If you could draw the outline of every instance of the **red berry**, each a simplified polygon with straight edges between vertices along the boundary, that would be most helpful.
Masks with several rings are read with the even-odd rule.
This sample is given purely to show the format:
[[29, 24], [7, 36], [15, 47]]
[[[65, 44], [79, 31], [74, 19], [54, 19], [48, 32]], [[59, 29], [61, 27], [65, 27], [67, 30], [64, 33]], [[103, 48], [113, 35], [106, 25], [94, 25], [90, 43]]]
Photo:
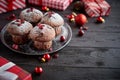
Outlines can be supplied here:
[[64, 42], [65, 40], [65, 36], [61, 36], [60, 38], [60, 42]]
[[49, 17], [53, 16], [51, 15], [55, 13], [53, 11], [49, 11], [51, 12], [48, 12]]
[[49, 48], [49, 51], [53, 51], [53, 49], [51, 48]]
[[19, 48], [17, 44], [13, 44], [12, 47], [13, 49], [18, 50], [18, 48]]
[[33, 11], [34, 8], [32, 7], [31, 6], [30, 11]]
[[44, 25], [40, 24], [38, 24], [39, 29], [43, 29]]
[[29, 13], [31, 11], [29, 9], [25, 12]]
[[16, 18], [15, 14], [10, 15], [7, 19], [10, 20], [15, 20]]
[[70, 16], [69, 14], [69, 19], [71, 19], [75, 17], [72, 13]]
[[80, 35], [78, 36], [83, 36], [84, 35], [84, 31], [80, 29], [78, 33]]
[[78, 14], [75, 18], [75, 20], [76, 24], [81, 25], [85, 25], [83, 24], [87, 23], [87, 17], [83, 14]]
[[21, 24], [17, 24], [17, 26], [21, 26]]
[[49, 57], [51, 56], [47, 53], [43, 55], [43, 58], [47, 61], [49, 61], [51, 57]]
[[21, 22], [21, 20], [20, 19], [16, 19], [16, 22]]
[[53, 58], [58, 58], [59, 56], [56, 52], [53, 56]]
[[43, 72], [43, 71], [42, 67], [35, 67], [35, 73], [40, 74]]
[[15, 14], [13, 14], [9, 17], [14, 20], [15, 18], [16, 20], [16, 18]]
[[25, 20], [23, 19], [21, 19], [21, 23], [24, 23]]

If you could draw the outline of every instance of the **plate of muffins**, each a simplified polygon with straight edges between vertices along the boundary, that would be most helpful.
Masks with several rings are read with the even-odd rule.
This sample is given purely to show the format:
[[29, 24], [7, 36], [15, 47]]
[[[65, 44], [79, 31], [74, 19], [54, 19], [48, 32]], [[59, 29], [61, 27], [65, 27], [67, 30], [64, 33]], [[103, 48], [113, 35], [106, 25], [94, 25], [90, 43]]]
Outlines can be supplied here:
[[42, 55], [46, 53], [53, 53], [58, 51], [64, 48], [70, 41], [72, 37], [72, 31], [70, 27], [67, 23], [64, 22], [64, 20], [59, 14], [52, 11], [47, 12], [43, 14], [40, 10], [33, 8], [28, 8], [21, 11], [19, 18], [12, 21], [5, 25], [5, 26], [1, 31], [1, 40], [5, 46], [9, 48], [11, 50], [18, 53], [29, 55]]

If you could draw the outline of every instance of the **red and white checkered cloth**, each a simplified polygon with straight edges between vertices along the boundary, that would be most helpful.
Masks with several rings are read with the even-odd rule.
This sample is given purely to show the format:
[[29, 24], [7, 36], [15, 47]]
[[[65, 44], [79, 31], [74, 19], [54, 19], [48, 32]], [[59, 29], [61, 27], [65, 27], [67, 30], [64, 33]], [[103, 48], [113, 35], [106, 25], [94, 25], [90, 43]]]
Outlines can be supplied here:
[[73, 0], [28, 0], [29, 3], [41, 6], [42, 4], [42, 6], [46, 6], [52, 8], [60, 10], [65, 10], [70, 4]]
[[[16, 74], [18, 77], [17, 80], [32, 80], [31, 74], [16, 65], [13, 65], [12, 67], [9, 63], [15, 64], [0, 56], [0, 70], [1, 72], [0, 73], [3, 72], [4, 73], [4, 71], [1, 71], [1, 68], [2, 68], [2, 70], [3, 70], [3, 68], [5, 69], [7, 69], [5, 72], [13, 73], [13, 74]], [[8, 78], [11, 77], [11, 76], [8, 75], [4, 75], [4, 76], [8, 76]], [[2, 77], [0, 77], [0, 80], [1, 80], [1, 78], [4, 78], [3, 76]], [[9, 64], [9, 65], [5, 66], [4, 65]], [[11, 68], [8, 68], [9, 66], [11, 66]], [[6, 79], [9, 80], [9, 79]], [[3, 66], [4, 66], [4, 67]], [[8, 67], [7, 67], [8, 66]], [[5, 77], [6, 78], [6, 77]], [[2, 79], [3, 80], [3, 79]], [[10, 80], [11, 80], [11, 79]], [[13, 79], [12, 80], [13, 80]]]
[[0, 0], [0, 13], [7, 12], [8, 11], [15, 10], [19, 8], [23, 8], [26, 7], [25, 0]]
[[105, 16], [110, 14], [110, 9], [111, 9], [109, 4], [104, 0], [82, 0], [84, 3], [86, 13], [91, 17]]

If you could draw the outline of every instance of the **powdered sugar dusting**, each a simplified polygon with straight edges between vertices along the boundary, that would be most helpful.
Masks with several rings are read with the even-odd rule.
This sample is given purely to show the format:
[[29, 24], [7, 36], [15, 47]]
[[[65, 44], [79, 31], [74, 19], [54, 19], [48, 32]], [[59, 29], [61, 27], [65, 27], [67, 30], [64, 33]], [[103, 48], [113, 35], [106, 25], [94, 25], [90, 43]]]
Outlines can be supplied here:
[[[43, 16], [43, 13], [37, 9], [33, 8], [31, 12], [30, 9], [31, 8], [26, 8], [28, 9], [23, 10], [20, 15], [20, 18], [27, 20], [29, 22], [36, 22], [40, 20]], [[29, 11], [28, 12], [28, 10], [29, 10]]]
[[64, 20], [63, 19], [58, 13], [54, 13], [50, 15], [49, 16], [49, 12], [45, 13], [41, 21], [41, 23], [45, 23], [51, 25], [53, 27], [58, 27], [64, 24]]
[[[32, 24], [26, 21], [25, 20], [22, 24], [21, 21], [18, 21], [14, 20], [9, 23], [7, 28], [10, 33], [21, 35], [27, 34], [33, 27], [32, 28]], [[19, 24], [21, 25], [18, 25]]]
[[43, 29], [40, 29], [39, 26], [36, 26], [31, 30], [30, 34], [30, 38], [34, 40], [37, 38], [41, 39], [40, 40], [40, 41], [45, 39], [45, 37], [48, 41], [50, 39], [51, 40], [54, 36], [55, 38], [55, 30], [50, 26], [46, 24], [41, 24], [43, 27]]

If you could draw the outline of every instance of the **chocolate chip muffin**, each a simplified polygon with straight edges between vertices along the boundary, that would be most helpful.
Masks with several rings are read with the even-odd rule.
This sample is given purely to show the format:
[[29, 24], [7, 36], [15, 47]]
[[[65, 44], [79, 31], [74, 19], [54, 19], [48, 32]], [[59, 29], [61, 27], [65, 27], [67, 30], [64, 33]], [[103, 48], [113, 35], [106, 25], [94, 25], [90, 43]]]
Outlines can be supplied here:
[[20, 18], [25, 20], [33, 24], [35, 24], [40, 21], [43, 16], [43, 14], [40, 10], [33, 8], [28, 8], [24, 10], [20, 13]]
[[12, 37], [13, 42], [17, 44], [23, 44], [28, 41], [28, 35], [30, 31], [30, 29], [31, 31], [33, 27], [32, 24], [24, 20], [18, 19], [11, 21], [7, 26], [7, 30], [8, 32]]
[[52, 41], [55, 37], [55, 30], [49, 25], [45, 24], [41, 24], [39, 23], [38, 25], [33, 28], [30, 32], [30, 35], [29, 35], [33, 42], [34, 42], [34, 46], [38, 49], [41, 50], [39, 49], [43, 49], [43, 50], [51, 48], [52, 44]]
[[52, 12], [46, 12], [43, 17], [41, 21], [41, 23], [47, 24], [53, 27], [55, 31], [56, 35], [56, 36], [60, 34], [61, 32], [61, 28], [64, 24], [64, 20], [63, 19], [58, 13]]

